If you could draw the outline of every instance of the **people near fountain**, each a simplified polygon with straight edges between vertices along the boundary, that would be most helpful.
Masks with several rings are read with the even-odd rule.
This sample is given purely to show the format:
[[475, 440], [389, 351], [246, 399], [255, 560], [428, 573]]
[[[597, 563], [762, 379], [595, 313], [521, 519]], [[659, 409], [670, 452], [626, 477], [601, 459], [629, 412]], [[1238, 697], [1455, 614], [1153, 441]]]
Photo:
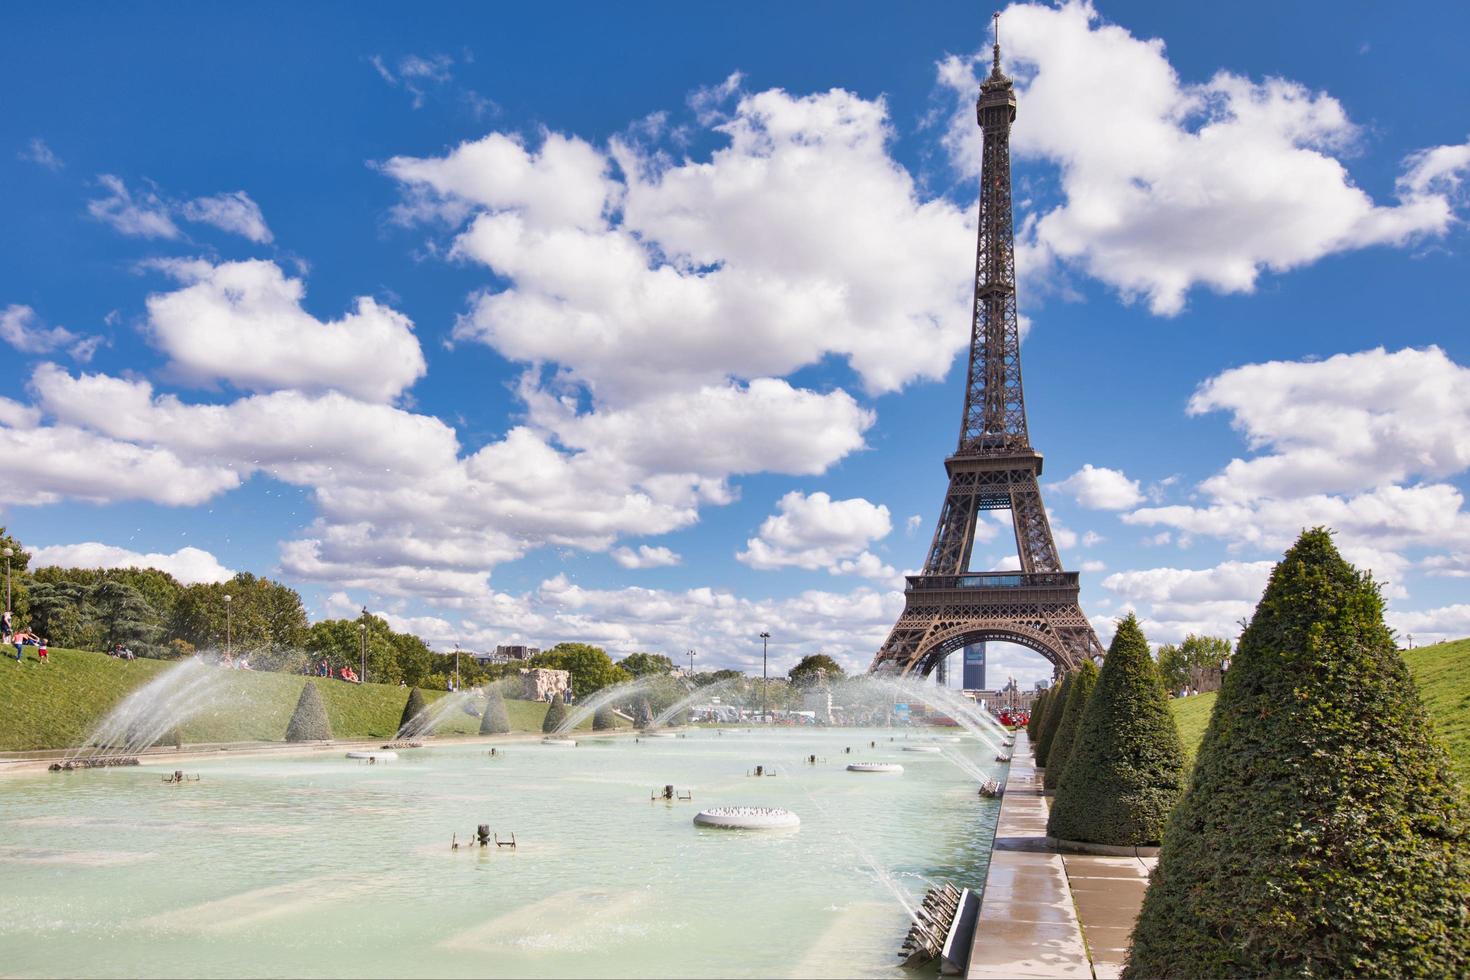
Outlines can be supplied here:
[[323, 657], [321, 661], [318, 670], [318, 676], [325, 678], [330, 676], [330, 670], [327, 658]]
[[10, 643], [13, 632], [13, 616], [11, 610], [6, 610], [0, 616], [0, 634], [3, 634], [3, 639], [5, 643]]
[[360, 680], [350, 666], [345, 666], [341, 668], [339, 675], [341, 679], [350, 683], [360, 683]]
[[48, 661], [48, 641], [45, 637], [39, 639], [38, 646], [38, 658], [41, 664], [46, 664]]

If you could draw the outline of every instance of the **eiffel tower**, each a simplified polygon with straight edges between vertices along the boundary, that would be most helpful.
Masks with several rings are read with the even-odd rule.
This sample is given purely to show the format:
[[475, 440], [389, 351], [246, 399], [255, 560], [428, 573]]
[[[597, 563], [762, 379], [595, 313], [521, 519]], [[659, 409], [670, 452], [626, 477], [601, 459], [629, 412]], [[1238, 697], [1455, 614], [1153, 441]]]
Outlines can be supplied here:
[[[1023, 397], [1015, 283], [1009, 137], [1017, 106], [1012, 81], [1001, 72], [997, 14], [993, 70], [981, 86], [976, 116], [983, 133], [976, 274], [966, 394], [958, 449], [945, 462], [950, 484], [922, 573], [907, 577], [904, 611], [869, 668], [874, 672], [930, 674], [955, 649], [990, 640], [1019, 643], [1045, 656], [1059, 672], [1076, 666], [1089, 657], [1100, 659], [1104, 652], [1079, 603], [1079, 574], [1063, 570], [1038, 487], [1044, 459], [1030, 444]], [[977, 523], [991, 510], [1011, 511], [1021, 571], [969, 572]]]

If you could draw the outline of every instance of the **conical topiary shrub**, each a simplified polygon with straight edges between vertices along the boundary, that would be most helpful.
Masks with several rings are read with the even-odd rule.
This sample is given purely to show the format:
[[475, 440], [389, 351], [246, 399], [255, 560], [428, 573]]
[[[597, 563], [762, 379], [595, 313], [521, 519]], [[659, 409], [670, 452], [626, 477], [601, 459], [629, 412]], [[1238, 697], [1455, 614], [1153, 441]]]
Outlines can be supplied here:
[[1055, 735], [1048, 751], [1044, 786], [1047, 791], [1055, 791], [1070, 756], [1073, 742], [1089, 700], [1092, 695], [1098, 679], [1097, 665], [1090, 659], [1085, 659], [1077, 670], [1073, 672], [1071, 685], [1061, 712]]
[[604, 731], [616, 729], [618, 719], [611, 705], [605, 705], [595, 710], [593, 718], [593, 726], [594, 730]]
[[308, 679], [303, 688], [288, 726], [285, 737], [286, 741], [297, 742], [319, 740], [328, 740], [332, 738], [331, 728], [322, 698], [315, 684]]
[[421, 689], [416, 686], [410, 691], [403, 710], [398, 728], [398, 735], [403, 736], [418, 734], [415, 730], [418, 726], [413, 722], [428, 709], [427, 701]]
[[1059, 839], [1122, 846], [1157, 846], [1169, 814], [1183, 791], [1185, 776], [1182, 747], [1163, 684], [1137, 620], [1132, 614], [1118, 624], [1094, 691], [1079, 726], [1050, 811], [1047, 834]]
[[1184, 797], [1168, 820], [1156, 869], [1134, 932], [1127, 976], [1146, 978], [1186, 976], [1466, 976], [1470, 971], [1470, 839], [1463, 799], [1390, 631], [1384, 626], [1379, 588], [1340, 557], [1325, 529], [1306, 531], [1274, 570], [1226, 676]]
[[1046, 768], [1049, 751], [1061, 719], [1072, 682], [1074, 672], [1065, 675], [1058, 684], [1054, 684], [1055, 693], [1049, 700], [1046, 716], [1042, 720], [1034, 755], [1036, 768]]
[[1028, 719], [1026, 730], [1029, 739], [1033, 744], [1037, 737], [1047, 699], [1050, 693], [1049, 689], [1040, 694], [1033, 702]]
[[567, 712], [562, 696], [559, 694], [554, 696], [544, 717], [543, 728], [543, 733], [553, 733], [565, 720]]
[[499, 690], [492, 686], [487, 692], [487, 701], [482, 716], [479, 731], [481, 735], [494, 734], [504, 734], [511, 731], [511, 727], [506, 706]]

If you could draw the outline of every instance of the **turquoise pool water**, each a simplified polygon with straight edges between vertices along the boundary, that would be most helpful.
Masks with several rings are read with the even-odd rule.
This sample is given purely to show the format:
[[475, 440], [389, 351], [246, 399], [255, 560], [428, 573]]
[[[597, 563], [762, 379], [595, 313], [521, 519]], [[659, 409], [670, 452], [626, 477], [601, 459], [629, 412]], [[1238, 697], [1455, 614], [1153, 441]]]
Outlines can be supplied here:
[[[311, 755], [221, 759], [184, 765], [200, 782], [165, 786], [160, 767], [14, 776], [0, 780], [0, 976], [892, 976], [908, 919], [892, 888], [920, 899], [928, 882], [944, 879], [978, 888], [984, 879], [999, 802], [978, 798], [975, 782], [942, 755], [902, 752], [925, 733], [831, 729], [727, 734], [696, 730], [684, 738], [584, 740], [574, 749], [519, 742], [450, 745], [402, 752], [394, 763], [371, 765], [347, 760], [340, 749]], [[769, 834], [704, 830], [691, 825], [698, 808], [723, 804], [780, 805], [802, 816], [800, 831]], [[520, 843], [515, 849], [449, 848], [452, 834], [464, 842], [479, 822]], [[946, 747], [995, 774], [993, 751], [968, 738]], [[903, 763], [902, 776], [849, 774], [845, 763], [863, 760]], [[668, 783], [694, 794], [693, 802], [649, 802], [650, 793]], [[747, 777], [758, 763], [780, 776]]]

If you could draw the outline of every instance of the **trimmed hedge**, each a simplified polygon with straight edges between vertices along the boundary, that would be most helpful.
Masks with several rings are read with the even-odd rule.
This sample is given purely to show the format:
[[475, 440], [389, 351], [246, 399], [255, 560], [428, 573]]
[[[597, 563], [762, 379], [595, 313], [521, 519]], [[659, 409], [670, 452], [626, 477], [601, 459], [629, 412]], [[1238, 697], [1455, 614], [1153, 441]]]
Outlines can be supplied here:
[[479, 733], [483, 735], [503, 734], [512, 731], [507, 709], [500, 691], [493, 686], [487, 689], [487, 700], [483, 712], [479, 729]]
[[1097, 683], [1098, 671], [1096, 664], [1090, 659], [1086, 659], [1074, 673], [1072, 684], [1061, 712], [1055, 735], [1048, 751], [1046, 770], [1044, 776], [1044, 788], [1050, 792], [1056, 789], [1071, 753], [1073, 743], [1084, 713]]
[[567, 714], [566, 707], [562, 695], [556, 694], [553, 698], [544, 718], [542, 728], [544, 733], [553, 733], [565, 719]]
[[286, 741], [295, 742], [321, 740], [330, 740], [333, 736], [322, 698], [315, 684], [309, 680], [304, 685], [288, 725], [285, 737]]
[[1464, 801], [1383, 616], [1379, 587], [1341, 558], [1326, 530], [1306, 531], [1274, 570], [1224, 682], [1185, 795], [1167, 822], [1159, 860], [1134, 933], [1126, 976], [1466, 976], [1470, 971], [1470, 841]]
[[1074, 674], [1070, 671], [1058, 683], [1053, 685], [1055, 693], [1048, 701], [1046, 716], [1042, 720], [1034, 754], [1036, 768], [1046, 768], [1049, 753], [1062, 717]]
[[421, 689], [416, 686], [410, 691], [401, 715], [397, 734], [411, 734], [408, 730], [410, 723], [427, 709], [427, 701]]
[[1047, 834], [1061, 839], [1121, 846], [1158, 845], [1169, 814], [1183, 792], [1186, 776], [1181, 742], [1162, 681], [1136, 617], [1131, 614], [1119, 623], [1105, 659], [1096, 686], [1080, 723], [1050, 811]]
[[618, 720], [612, 705], [605, 705], [594, 712], [593, 721], [593, 729], [601, 731], [616, 729]]

